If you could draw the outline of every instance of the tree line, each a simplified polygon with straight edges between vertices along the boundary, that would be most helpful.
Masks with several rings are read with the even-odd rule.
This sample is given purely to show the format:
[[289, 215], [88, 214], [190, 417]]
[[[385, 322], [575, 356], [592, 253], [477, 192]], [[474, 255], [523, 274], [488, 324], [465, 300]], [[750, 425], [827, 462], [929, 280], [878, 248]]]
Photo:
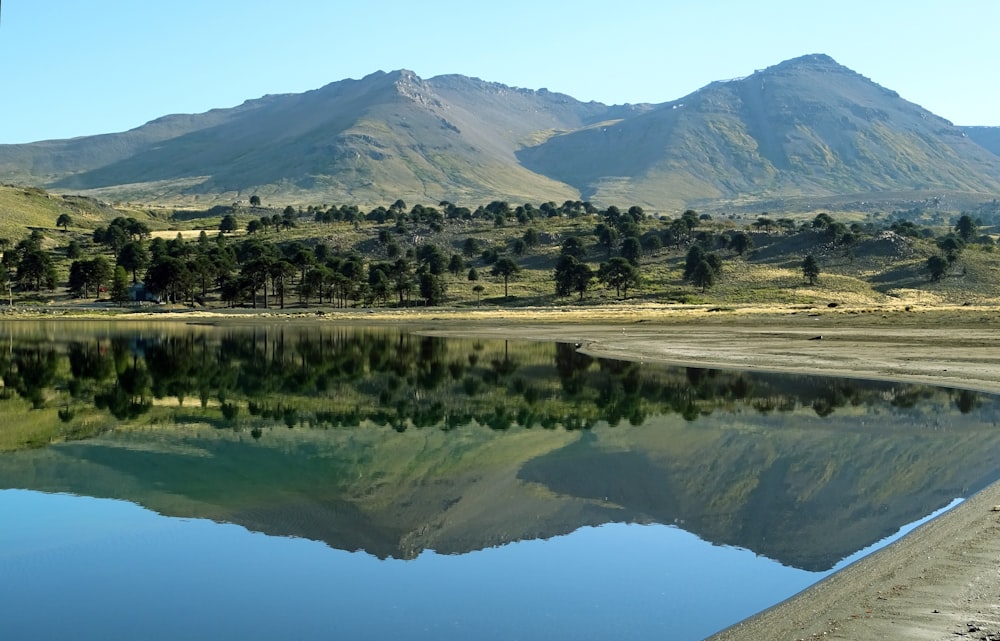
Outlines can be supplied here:
[[[687, 210], [675, 219], [651, 217], [640, 207], [599, 209], [584, 201], [513, 206], [496, 200], [473, 210], [443, 201], [436, 207], [417, 205], [408, 208], [402, 200], [363, 213], [356, 205], [297, 208], [288, 205], [279, 213], [257, 214], [260, 199], [250, 212], [236, 208], [223, 215], [216, 234], [201, 233], [196, 240], [153, 238], [148, 224], [131, 217], [120, 217], [93, 231], [87, 244], [73, 238], [63, 249], [69, 265], [65, 284], [71, 294], [83, 298], [105, 296], [119, 305], [130, 301], [139, 282], [158, 300], [198, 305], [214, 299], [225, 305], [284, 309], [290, 300], [299, 305], [441, 305], [448, 301], [448, 284], [467, 279], [479, 301], [484, 273], [503, 283], [504, 297], [509, 297], [509, 283], [522, 273], [524, 260], [541, 246], [545, 218], [593, 219], [593, 227], [558, 240], [558, 256], [550, 263], [554, 295], [583, 299], [595, 285], [602, 285], [621, 299], [644, 286], [643, 272], [663, 250], [684, 251], [680, 279], [705, 292], [722, 277], [724, 256], [743, 257], [754, 250], [756, 237], [807, 232], [834, 247], [849, 248], [864, 234], [874, 232], [856, 223], [848, 226], [823, 213], [800, 224], [786, 218], [772, 219], [765, 212], [751, 225], [756, 231], [713, 225], [712, 216]], [[45, 235], [37, 230], [14, 246], [0, 238], [4, 267], [0, 279], [9, 292], [54, 290], [60, 283], [54, 252], [44, 247]], [[944, 278], [968, 243], [982, 242], [975, 219], [962, 214], [952, 232], [935, 240], [941, 255], [930, 256], [925, 267], [932, 282]], [[315, 224], [343, 223], [374, 226], [371, 242], [360, 248], [335, 249], [321, 239], [287, 233], [310, 221]], [[434, 239], [448, 224], [450, 232], [479, 222], [497, 229], [521, 225], [524, 233], [510, 234], [503, 246], [488, 245], [472, 236], [441, 246]], [[810, 252], [801, 263], [803, 278], [813, 286], [821, 274], [819, 260]], [[901, 219], [886, 229], [904, 236], [923, 237], [928, 231]], [[62, 213], [55, 223], [65, 234], [74, 221]], [[416, 238], [405, 250], [399, 239], [409, 236]]]

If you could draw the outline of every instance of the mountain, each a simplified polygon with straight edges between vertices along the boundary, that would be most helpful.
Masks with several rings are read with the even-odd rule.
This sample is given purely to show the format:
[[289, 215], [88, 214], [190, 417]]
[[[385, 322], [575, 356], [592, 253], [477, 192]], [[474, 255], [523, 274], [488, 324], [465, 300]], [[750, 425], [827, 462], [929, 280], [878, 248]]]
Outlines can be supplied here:
[[1000, 157], [988, 150], [997, 135], [956, 126], [818, 53], [790, 60], [735, 80], [714, 82], [679, 100], [663, 104], [610, 106], [544, 90], [519, 89], [454, 74], [424, 80], [409, 71], [377, 72], [359, 80], [343, 80], [303, 94], [273, 95], [201, 114], [165, 116], [128, 132], [0, 147], [0, 179], [58, 191], [154, 202], [231, 202], [256, 194], [275, 202], [383, 204], [395, 199], [436, 204], [440, 200], [471, 204], [497, 199], [536, 202], [582, 199], [601, 204], [638, 204], [660, 210], [721, 201], [771, 200], [794, 197], [958, 192], [993, 197], [1000, 189]]
[[517, 89], [462, 76], [442, 76], [425, 82], [410, 71], [372, 74], [360, 80], [343, 80], [303, 94], [266, 96], [231, 109], [215, 110], [200, 115], [164, 117], [125, 133], [0, 147], [0, 175], [20, 182], [37, 182], [54, 191], [87, 191], [129, 197], [207, 197], [226, 202], [256, 193], [310, 201], [384, 202], [401, 196], [421, 202], [442, 200], [476, 201], [501, 195], [521, 200], [577, 197], [575, 190], [519, 166], [513, 152], [542, 131], [571, 130], [642, 108], [612, 108], [596, 103], [583, 103], [558, 93]]
[[526, 167], [577, 187], [585, 199], [622, 202], [635, 201], [654, 203], [680, 196], [685, 202], [714, 199], [763, 198], [940, 190], [995, 194], [1000, 188], [1000, 159], [973, 143], [959, 128], [841, 65], [825, 55], [810, 55], [781, 63], [743, 78], [713, 83], [685, 97], [629, 119], [555, 136], [540, 145], [519, 151], [519, 157]]
[[984, 127], [986, 126], [976, 127], [971, 126], [967, 127], [961, 127], [962, 131], [966, 133], [970, 139], [984, 148], [996, 155], [1000, 156], [1000, 127]]

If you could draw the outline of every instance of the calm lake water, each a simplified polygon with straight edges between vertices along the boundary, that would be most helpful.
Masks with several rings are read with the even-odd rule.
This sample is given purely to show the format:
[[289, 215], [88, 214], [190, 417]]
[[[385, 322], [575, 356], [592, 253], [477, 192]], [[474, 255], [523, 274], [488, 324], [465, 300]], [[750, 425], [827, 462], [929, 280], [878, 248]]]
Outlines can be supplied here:
[[246, 328], [174, 324], [0, 324], [0, 520], [0, 610], [4, 639], [150, 639], [700, 639], [790, 596], [1000, 477], [998, 405], [992, 396], [920, 385], [670, 367], [589, 358], [570, 345], [428, 338], [394, 331], [313, 325]]

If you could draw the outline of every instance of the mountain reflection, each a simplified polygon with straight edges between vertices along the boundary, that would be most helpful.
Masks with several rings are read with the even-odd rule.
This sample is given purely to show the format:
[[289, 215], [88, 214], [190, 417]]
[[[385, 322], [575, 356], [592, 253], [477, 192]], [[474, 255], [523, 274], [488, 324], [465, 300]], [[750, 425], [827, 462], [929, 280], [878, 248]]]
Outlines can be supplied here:
[[0, 450], [0, 486], [123, 498], [167, 514], [210, 518], [273, 534], [300, 536], [383, 557], [412, 558], [427, 549], [456, 554], [526, 538], [544, 538], [607, 522], [672, 523], [717, 544], [738, 546], [803, 569], [821, 570], [996, 478], [1000, 440], [993, 397], [920, 385], [658, 366], [588, 357], [571, 345], [440, 339], [387, 329], [361, 329], [324, 325], [250, 327], [56, 324], [7, 326], [7, 348], [0, 353]]

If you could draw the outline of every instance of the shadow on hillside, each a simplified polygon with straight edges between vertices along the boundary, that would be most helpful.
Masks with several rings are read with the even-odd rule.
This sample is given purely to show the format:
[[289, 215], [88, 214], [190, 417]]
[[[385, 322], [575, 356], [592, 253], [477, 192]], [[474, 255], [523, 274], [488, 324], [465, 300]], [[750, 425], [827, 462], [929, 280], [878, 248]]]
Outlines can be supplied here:
[[926, 275], [912, 265], [903, 265], [872, 275], [869, 280], [874, 290], [884, 293], [889, 290], [899, 288], [918, 289], [930, 283]]

